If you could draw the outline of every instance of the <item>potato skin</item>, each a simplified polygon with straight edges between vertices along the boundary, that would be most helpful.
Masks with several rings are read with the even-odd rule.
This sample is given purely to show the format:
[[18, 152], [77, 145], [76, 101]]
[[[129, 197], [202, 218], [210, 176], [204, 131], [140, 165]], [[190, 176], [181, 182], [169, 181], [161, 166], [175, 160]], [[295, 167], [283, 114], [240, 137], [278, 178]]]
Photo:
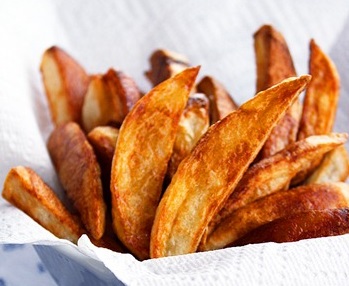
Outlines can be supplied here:
[[149, 71], [145, 71], [145, 75], [154, 87], [160, 83], [181, 72], [190, 66], [188, 59], [184, 56], [180, 54], [168, 50], [160, 49], [155, 51], [154, 51], [150, 57], [149, 61], [151, 66]]
[[311, 165], [313, 161], [323, 154], [324, 154], [343, 144], [348, 139], [348, 134], [344, 133], [331, 133], [333, 134], [312, 136], [289, 145], [287, 148], [268, 158], [263, 159], [249, 168], [243, 176], [236, 189], [231, 195], [225, 203], [224, 206], [209, 224], [208, 234], [226, 217], [237, 209], [246, 205], [266, 195], [282, 190], [287, 189], [290, 181], [299, 171]]
[[96, 239], [100, 239], [105, 231], [105, 222], [106, 206], [103, 199], [103, 194], [100, 169], [95, 155], [91, 146], [88, 142], [83, 132], [75, 122], [70, 122], [56, 127], [50, 136], [47, 144], [50, 155], [64, 189], [78, 212], [80, 213], [82, 222], [91, 235]]
[[291, 190], [282, 191], [269, 195], [247, 205], [237, 210], [225, 218], [214, 230], [203, 245], [201, 245], [201, 250], [212, 250], [226, 247], [245, 235], [249, 232], [273, 220], [292, 214], [308, 210], [321, 210], [331, 208], [349, 207], [349, 185], [342, 183], [325, 183], [323, 184], [316, 184], [298, 187]]
[[[340, 81], [338, 72], [333, 62], [321, 49], [313, 40], [310, 41], [310, 50], [309, 73], [313, 75], [305, 94], [302, 114], [298, 134], [298, 141], [312, 135], [318, 135], [327, 134], [332, 131], [335, 119], [340, 91]], [[320, 164], [323, 156], [319, 156], [309, 167], [302, 170], [294, 177], [291, 183], [293, 186], [301, 183], [309, 177], [312, 173]], [[334, 164], [333, 166], [334, 170], [336, 168]], [[343, 160], [348, 160], [347, 158]]]
[[310, 45], [310, 50], [309, 73], [313, 76], [305, 93], [303, 111], [298, 134], [298, 140], [303, 139], [309, 136], [325, 134], [331, 132], [334, 124], [337, 108], [340, 90], [340, 83], [338, 71], [332, 61], [312, 39]]
[[111, 182], [113, 227], [119, 238], [130, 251], [140, 259], [149, 258], [149, 252], [150, 234], [156, 210], [162, 191], [162, 186], [168, 163], [171, 155], [180, 117], [184, 109], [198, 72], [199, 67], [187, 69], [157, 86], [141, 98], [126, 117], [120, 129], [112, 165]]
[[334, 236], [349, 233], [349, 208], [340, 208], [338, 209], [314, 210], [310, 210], [286, 216], [266, 224], [252, 231], [231, 245], [232, 246], [239, 246], [256, 243], [271, 242], [276, 242], [280, 243], [285, 242], [292, 242], [312, 238]]

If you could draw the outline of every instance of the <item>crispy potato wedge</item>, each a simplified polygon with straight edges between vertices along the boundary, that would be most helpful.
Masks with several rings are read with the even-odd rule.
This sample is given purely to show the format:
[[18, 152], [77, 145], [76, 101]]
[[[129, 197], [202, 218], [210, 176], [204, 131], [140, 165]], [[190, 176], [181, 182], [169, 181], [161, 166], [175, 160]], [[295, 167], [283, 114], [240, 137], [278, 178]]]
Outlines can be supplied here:
[[105, 201], [108, 207], [112, 206], [111, 205], [110, 184], [111, 170], [112, 162], [118, 135], [119, 131], [117, 128], [109, 126], [100, 126], [96, 127], [89, 132], [87, 136], [88, 140], [93, 148], [100, 166], [101, 170], [101, 176]]
[[42, 58], [40, 69], [42, 74], [43, 81], [51, 113], [52, 120], [55, 125], [72, 121], [79, 123], [81, 123], [81, 113], [84, 96], [85, 96], [90, 79], [83, 68], [70, 56], [63, 50], [55, 46], [54, 46], [46, 50]]
[[151, 66], [150, 70], [145, 72], [146, 77], [148, 78], [151, 83], [155, 86], [167, 79], [181, 72], [185, 69], [189, 67], [189, 62], [187, 58], [183, 55], [167, 50], [161, 49], [155, 51], [151, 56], [149, 61]]
[[157, 209], [151, 236], [150, 254], [152, 258], [195, 252], [203, 234], [213, 216], [217, 213], [236, 186], [238, 182], [263, 145], [271, 130], [304, 88], [309, 80], [309, 76], [289, 79], [259, 94], [244, 104], [237, 110], [211, 126], [205, 135], [201, 138], [191, 154], [184, 159], [179, 166]]
[[27, 167], [19, 166], [10, 170], [5, 180], [2, 195], [9, 202], [27, 214], [42, 226], [58, 237], [60, 238], [69, 240], [76, 243], [80, 236], [85, 232], [78, 220], [66, 209], [54, 192], [33, 170]]
[[319, 183], [332, 182], [344, 182], [348, 178], [349, 172], [349, 159], [347, 151], [344, 146], [340, 146], [327, 153], [320, 164], [313, 173], [309, 176], [305, 182], [305, 184]]
[[337, 209], [315, 210], [310, 210], [286, 216], [261, 226], [246, 235], [238, 240], [232, 245], [236, 246], [240, 246], [248, 244], [267, 242], [279, 242], [277, 243], [298, 241], [304, 239], [333, 236], [349, 233], [349, 208], [339, 208]]
[[[299, 128], [298, 139], [302, 139], [312, 135], [319, 135], [331, 132], [335, 119], [340, 89], [339, 75], [335, 66], [331, 59], [325, 54], [315, 42], [314, 40], [311, 40], [310, 45], [310, 58], [309, 69], [312, 79], [306, 92], [304, 100], [304, 104], [302, 116]], [[292, 185], [296, 185], [304, 181], [316, 168], [321, 162], [323, 156], [319, 156], [318, 159], [313, 161], [313, 164], [299, 172], [292, 181]]]
[[270, 25], [264, 25], [254, 33], [254, 46], [256, 59], [257, 77], [257, 92], [264, 90], [272, 86], [289, 77], [295, 76], [296, 73], [292, 58], [287, 44], [282, 34]]
[[340, 81], [338, 72], [333, 62], [321, 49], [313, 40], [310, 41], [310, 54], [309, 71], [312, 76], [312, 78], [306, 91], [302, 116], [299, 128], [298, 139], [303, 139], [309, 136], [325, 134], [331, 132], [334, 124], [339, 96], [340, 86]]
[[342, 183], [325, 183], [323, 184], [314, 184], [306, 186], [301, 186], [294, 189], [277, 192], [264, 197], [238, 209], [222, 221], [213, 231], [208, 237], [205, 244], [200, 245], [200, 250], [205, 251], [223, 248], [232, 244], [238, 239], [260, 226], [276, 219], [303, 211], [310, 210], [318, 210], [334, 208], [349, 207], [349, 185]]
[[303, 140], [291, 144], [283, 150], [270, 157], [260, 161], [248, 169], [238, 184], [235, 190], [230, 196], [218, 214], [209, 224], [208, 234], [225, 218], [237, 209], [242, 207], [260, 198], [275, 192], [288, 188], [289, 183], [296, 173], [312, 164], [312, 161], [320, 155], [324, 154], [343, 144], [348, 139], [348, 134], [344, 133], [335, 133], [327, 135], [311, 136]]
[[103, 199], [103, 194], [100, 169], [95, 155], [91, 146], [88, 142], [83, 132], [77, 123], [70, 122], [56, 127], [50, 136], [47, 144], [50, 155], [59, 177], [61, 183], [67, 194], [68, 198], [72, 201], [75, 208], [80, 213], [83, 224], [92, 237], [97, 240], [101, 238], [105, 230], [105, 222], [106, 206]]
[[96, 156], [103, 165], [107, 165], [111, 166], [112, 161], [119, 132], [117, 128], [109, 126], [100, 126], [96, 127], [89, 132], [87, 136], [88, 140], [92, 146], [95, 151]]
[[210, 124], [212, 124], [228, 115], [231, 112], [237, 109], [238, 106], [227, 91], [222, 84], [212, 77], [206, 76], [198, 83], [197, 88], [198, 92], [204, 93], [208, 97], [210, 104]]
[[[263, 25], [254, 35], [254, 46], [256, 58], [257, 76], [257, 92], [264, 90], [272, 86], [289, 77], [294, 77], [296, 73], [290, 52], [283, 36], [270, 25]], [[296, 141], [299, 123], [301, 115], [301, 105], [298, 99], [296, 100], [286, 113], [284, 117], [273, 130], [260, 153], [258, 159], [266, 158], [285, 148], [289, 144]]]
[[106, 74], [93, 77], [89, 85], [84, 101], [82, 109], [82, 121], [85, 131], [87, 132], [91, 131], [94, 127], [107, 125], [120, 126], [125, 117], [129, 111], [131, 109], [141, 96], [138, 88], [132, 78], [120, 71], [116, 71], [110, 68]]
[[169, 163], [167, 171], [167, 176], [171, 179], [175, 173], [180, 163], [191, 151], [195, 145], [201, 137], [207, 130], [209, 126], [209, 102], [206, 96], [202, 94], [195, 94], [189, 97], [187, 104], [182, 114], [180, 119], [172, 154]]
[[199, 67], [187, 69], [157, 86], [139, 100], [134, 107], [126, 117], [120, 129], [112, 166], [111, 182], [113, 226], [119, 238], [130, 251], [140, 259], [145, 259], [149, 257], [149, 250], [150, 234], [156, 210], [162, 190], [162, 185], [175, 140], [178, 124], [199, 70]]

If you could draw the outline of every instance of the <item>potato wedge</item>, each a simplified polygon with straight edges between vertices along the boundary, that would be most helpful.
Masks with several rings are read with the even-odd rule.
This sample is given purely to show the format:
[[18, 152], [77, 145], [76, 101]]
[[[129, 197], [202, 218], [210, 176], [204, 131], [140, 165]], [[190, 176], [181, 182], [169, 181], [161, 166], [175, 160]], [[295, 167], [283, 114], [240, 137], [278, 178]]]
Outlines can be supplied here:
[[333, 62], [321, 49], [313, 40], [310, 41], [310, 54], [309, 71], [312, 76], [312, 78], [306, 91], [302, 116], [299, 128], [298, 139], [300, 140], [312, 135], [320, 135], [330, 133], [334, 124], [338, 103], [340, 88], [340, 81], [338, 72]]
[[150, 63], [151, 67], [150, 70], [145, 72], [146, 77], [149, 79], [153, 86], [155, 86], [167, 79], [181, 72], [185, 69], [189, 67], [189, 62], [187, 58], [183, 55], [167, 50], [162, 49], [154, 51], [150, 58]]
[[242, 207], [260, 198], [275, 192], [288, 188], [289, 183], [296, 173], [312, 164], [312, 161], [320, 155], [324, 154], [343, 144], [348, 139], [348, 134], [344, 133], [338, 134], [335, 133], [327, 135], [311, 136], [303, 140], [291, 144], [283, 150], [270, 157], [260, 161], [248, 169], [238, 184], [235, 190], [230, 196], [216, 217], [215, 216], [209, 225], [208, 235], [221, 221], [237, 209]]
[[277, 243], [298, 241], [304, 239], [333, 236], [349, 233], [349, 208], [336, 208], [338, 209], [314, 210], [310, 210], [290, 215], [273, 221], [257, 228], [235, 242], [233, 245], [238, 246], [255, 243], [270, 242], [279, 242]]
[[100, 239], [105, 231], [105, 220], [106, 206], [103, 199], [103, 194], [100, 169], [95, 155], [91, 146], [88, 142], [83, 132], [75, 122], [70, 122], [56, 127], [50, 136], [47, 144], [50, 155], [63, 187], [67, 194], [68, 198], [72, 201], [74, 206], [81, 216], [81, 219], [85, 227], [94, 239]]
[[136, 102], [141, 96], [138, 88], [132, 78], [120, 71], [116, 71], [110, 68], [106, 74], [93, 77], [89, 85], [84, 101], [82, 109], [82, 121], [84, 129], [87, 132], [91, 131], [94, 127], [108, 125], [120, 126], [126, 115]]
[[287, 44], [282, 34], [270, 25], [264, 25], [256, 31], [254, 35], [254, 47], [256, 59], [257, 77], [257, 92], [264, 90], [272, 86], [289, 77], [295, 76], [296, 73], [292, 58]]
[[96, 156], [103, 165], [109, 165], [111, 168], [111, 165], [119, 132], [117, 128], [109, 126], [99, 126], [90, 131], [87, 136], [88, 140], [92, 146], [95, 151]]
[[289, 79], [259, 94], [244, 104], [237, 110], [211, 126], [207, 132], [200, 140], [190, 155], [185, 158], [179, 166], [157, 209], [151, 236], [151, 258], [195, 252], [202, 236], [210, 220], [217, 213], [236, 186], [238, 182], [263, 145], [271, 130], [304, 88], [309, 80], [309, 76]]
[[269, 195], [253, 202], [243, 207], [238, 209], [229, 216], [224, 219], [213, 231], [208, 237], [205, 244], [200, 245], [200, 250], [205, 251], [223, 248], [232, 244], [237, 240], [258, 227], [276, 219], [303, 211], [310, 210], [318, 210], [334, 208], [349, 207], [349, 185], [342, 183], [325, 183], [323, 184], [314, 184], [306, 186], [301, 186], [294, 189], [277, 192]]
[[[310, 45], [310, 58], [309, 69], [312, 79], [306, 92], [304, 100], [304, 106], [298, 134], [298, 140], [302, 139], [312, 135], [319, 135], [331, 132], [335, 119], [340, 89], [339, 75], [335, 66], [331, 59], [325, 54], [315, 42], [314, 40], [311, 40]], [[317, 160], [314, 160], [312, 165], [298, 173], [292, 181], [291, 185], [296, 185], [304, 181], [316, 168], [321, 162], [323, 156], [319, 156]]]
[[162, 185], [175, 140], [180, 117], [186, 105], [191, 90], [195, 82], [200, 67], [187, 69], [157, 86], [139, 100], [134, 107], [126, 117], [120, 129], [119, 135], [112, 165], [111, 182], [113, 227], [119, 238], [130, 251], [140, 259], [145, 259], [149, 257], [149, 248], [150, 234], [156, 210], [162, 190]]
[[319, 183], [332, 182], [345, 182], [348, 177], [349, 173], [349, 160], [348, 153], [344, 146], [340, 146], [327, 153], [320, 164], [313, 173], [309, 176], [305, 182], [305, 184]]
[[191, 151], [197, 142], [201, 137], [207, 130], [209, 126], [209, 103], [207, 97], [202, 94], [195, 94], [189, 97], [187, 104], [182, 114], [180, 119], [172, 154], [169, 163], [167, 171], [167, 176], [171, 179], [175, 173], [180, 163]]
[[118, 135], [119, 131], [117, 128], [109, 126], [100, 126], [93, 129], [88, 133], [87, 138], [89, 142], [93, 148], [100, 166], [101, 170], [101, 176], [103, 188], [104, 195], [104, 199], [108, 207], [112, 206], [111, 205], [110, 184], [111, 170], [112, 162]]
[[27, 167], [19, 166], [10, 170], [5, 180], [2, 195], [5, 199], [28, 215], [41, 225], [59, 238], [70, 240], [71, 242], [76, 243], [80, 236], [85, 232], [78, 220], [66, 209], [54, 192], [33, 170]]
[[72, 121], [79, 123], [81, 123], [81, 113], [84, 96], [85, 96], [90, 79], [83, 68], [74, 59], [61, 49], [55, 46], [54, 46], [46, 50], [42, 58], [40, 69], [42, 74], [43, 81], [51, 113], [52, 120], [55, 125]]
[[[289, 77], [295, 76], [296, 72], [294, 66], [291, 55], [284, 37], [270, 25], [263, 25], [254, 35], [254, 45], [256, 58], [257, 76], [257, 92], [264, 90], [272, 86]], [[266, 158], [285, 148], [287, 145], [296, 141], [299, 123], [301, 115], [301, 105], [298, 99], [296, 100], [286, 113], [283, 119], [274, 128], [262, 149], [258, 157], [258, 159]]]
[[204, 93], [209, 99], [210, 103], [210, 124], [212, 124], [228, 115], [231, 112], [237, 109], [238, 106], [227, 91], [222, 84], [212, 77], [206, 76], [198, 83], [197, 88], [198, 92]]

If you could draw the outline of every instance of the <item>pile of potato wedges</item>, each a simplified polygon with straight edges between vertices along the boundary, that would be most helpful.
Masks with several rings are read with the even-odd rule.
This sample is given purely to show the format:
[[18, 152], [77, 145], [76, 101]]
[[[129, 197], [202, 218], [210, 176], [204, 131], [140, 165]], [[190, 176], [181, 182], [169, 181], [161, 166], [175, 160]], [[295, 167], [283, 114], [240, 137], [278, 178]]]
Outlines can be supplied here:
[[40, 69], [54, 128], [47, 142], [47, 148], [63, 188], [72, 205], [69, 209], [59, 200], [54, 191], [28, 166], [16, 166], [10, 170], [4, 183], [2, 196], [55, 235], [76, 243], [82, 234], [87, 234], [95, 245], [121, 252], [129, 252], [141, 260], [272, 241], [281, 243], [311, 238], [349, 233], [349, 185], [345, 183], [349, 173], [349, 158], [344, 146], [349, 134], [333, 132], [340, 89], [340, 79], [334, 63], [321, 49], [314, 40], [310, 40], [309, 74], [298, 76], [288, 47], [283, 35], [270, 25], [264, 25], [254, 35], [254, 45], [257, 73], [256, 94], [240, 106], [238, 96], [232, 96], [218, 79], [207, 75], [198, 80], [199, 67], [192, 67], [185, 56], [166, 50], [157, 50], [150, 57], [150, 69], [144, 73], [154, 88], [144, 94], [131, 77], [121, 71], [111, 68], [104, 74], [88, 74], [76, 60], [59, 47], [54, 46], [44, 51]]

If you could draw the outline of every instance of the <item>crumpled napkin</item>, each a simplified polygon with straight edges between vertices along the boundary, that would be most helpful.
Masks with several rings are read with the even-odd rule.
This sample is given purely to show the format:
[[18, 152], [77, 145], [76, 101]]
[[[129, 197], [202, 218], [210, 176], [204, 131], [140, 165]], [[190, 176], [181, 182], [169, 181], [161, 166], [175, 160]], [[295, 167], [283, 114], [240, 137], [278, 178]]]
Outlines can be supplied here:
[[[255, 68], [252, 35], [262, 24], [270, 23], [283, 33], [289, 45], [298, 73], [307, 73], [309, 38], [314, 38], [336, 63], [342, 78], [342, 90], [335, 130], [348, 132], [349, 120], [346, 109], [349, 99], [349, 82], [347, 78], [349, 30], [349, 7], [345, 0], [330, 3], [324, 0], [314, 2], [282, 1], [205, 1], [188, 0], [152, 1], [86, 1], [80, 0], [72, 2], [35, 0], [27, 1], [14, 0], [0, 3], [0, 33], [2, 40], [0, 47], [0, 182], [1, 186], [9, 169], [17, 165], [28, 165], [41, 175], [64, 201], [64, 196], [46, 149], [46, 141], [52, 127], [39, 71], [39, 65], [43, 51], [53, 44], [60, 46], [80, 62], [90, 74], [104, 72], [110, 67], [122, 70], [134, 78], [142, 90], [149, 90], [150, 86], [142, 74], [148, 67], [148, 57], [155, 48], [166, 48], [186, 55], [193, 65], [202, 65], [200, 75], [210, 74], [219, 79], [227, 88], [237, 102], [241, 103], [253, 96], [255, 91]], [[0, 198], [0, 243], [32, 243], [38, 246], [53, 244], [66, 254], [76, 255], [92, 264], [99, 260], [116, 276], [115, 280], [130, 284], [164, 284], [175, 283], [194, 284], [233, 283], [241, 285], [306, 284], [310, 282], [335, 285], [346, 282], [349, 274], [349, 236], [316, 239], [284, 244], [269, 243], [139, 262], [130, 255], [114, 253], [109, 250], [95, 248], [84, 235], [80, 240], [78, 248], [57, 238]], [[45, 256], [46, 251], [40, 251], [40, 257]]]

